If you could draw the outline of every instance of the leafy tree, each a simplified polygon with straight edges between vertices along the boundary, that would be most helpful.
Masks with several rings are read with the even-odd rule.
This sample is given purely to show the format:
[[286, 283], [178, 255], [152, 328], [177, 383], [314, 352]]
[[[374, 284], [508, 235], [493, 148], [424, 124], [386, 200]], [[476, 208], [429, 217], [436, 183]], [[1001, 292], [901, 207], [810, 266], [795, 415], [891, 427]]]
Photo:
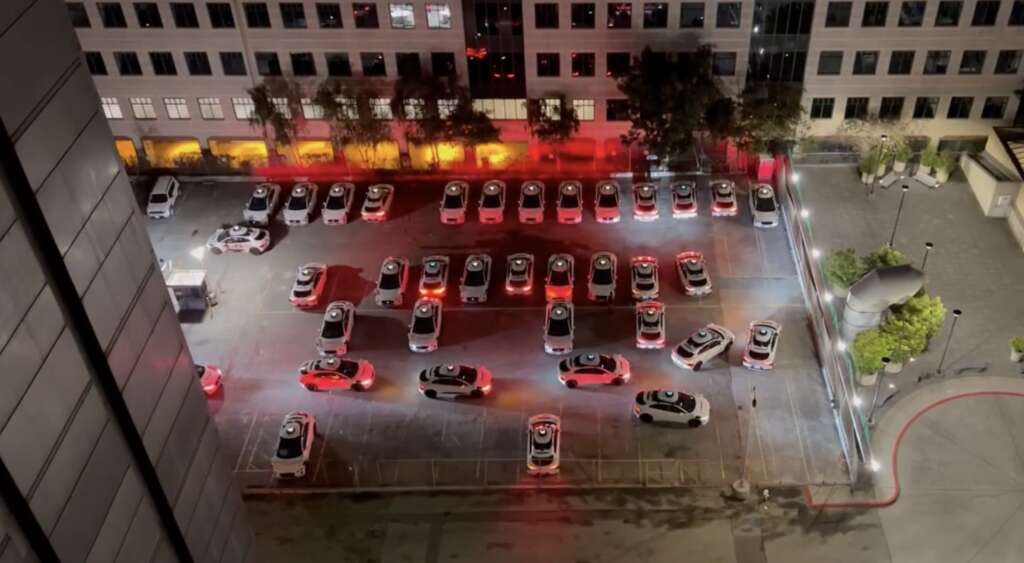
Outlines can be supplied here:
[[832, 286], [840, 288], [849, 288], [861, 278], [865, 273], [858, 260], [855, 250], [851, 248], [834, 250], [826, 259], [824, 266], [826, 278]]
[[927, 345], [929, 338], [923, 325], [903, 318], [891, 317], [881, 325], [880, 330], [890, 338], [890, 357], [893, 362], [903, 364], [922, 353]]
[[304, 127], [304, 123], [301, 102], [303, 96], [301, 86], [293, 80], [286, 78], [270, 77], [247, 91], [255, 106], [248, 120], [251, 126], [262, 131], [267, 146], [268, 154], [272, 161], [277, 159], [276, 147], [290, 145]]
[[559, 93], [548, 93], [542, 98], [528, 99], [527, 126], [533, 136], [544, 142], [558, 144], [566, 141], [579, 130], [580, 121], [572, 104], [565, 94]]
[[913, 325], [919, 329], [927, 340], [932, 338], [940, 332], [944, 324], [946, 309], [939, 296], [932, 297], [923, 292], [912, 297], [902, 304], [894, 306], [892, 310], [891, 320], [905, 322]]
[[868, 273], [877, 269], [886, 267], [909, 264], [909, 260], [904, 254], [893, 248], [887, 246], [883, 246], [867, 255], [862, 258], [862, 266], [865, 273]]
[[742, 91], [736, 127], [738, 131], [737, 142], [741, 148], [760, 153], [772, 151], [776, 143], [795, 139], [803, 119], [804, 111], [801, 102], [802, 88], [784, 84], [769, 84], [751, 83]]
[[729, 97], [723, 97], [712, 101], [705, 110], [704, 121], [708, 133], [719, 138], [726, 138], [738, 136], [739, 131], [739, 125], [737, 122], [738, 114], [738, 107], [736, 101]]
[[496, 142], [500, 141], [500, 131], [485, 112], [477, 110], [473, 105], [473, 100], [469, 92], [465, 87], [457, 86], [454, 91], [454, 106], [448, 117], [449, 137], [452, 141], [461, 143], [467, 146], [473, 146], [481, 144]]
[[863, 375], [877, 373], [883, 366], [882, 357], [891, 357], [892, 349], [892, 340], [890, 336], [877, 329], [869, 329], [858, 333], [852, 345], [852, 355], [857, 372]]
[[450, 102], [454, 95], [454, 84], [449, 80], [445, 80], [438, 77], [414, 78], [403, 77], [395, 82], [391, 103], [392, 113], [403, 125], [407, 140], [417, 144], [430, 145], [435, 165], [439, 163], [439, 144], [450, 141], [449, 122], [442, 114], [442, 105]]
[[381, 96], [376, 86], [369, 82], [359, 82], [332, 80], [327, 80], [319, 85], [313, 101], [322, 109], [324, 118], [329, 126], [332, 141], [338, 149], [348, 144], [356, 145], [364, 162], [373, 162], [378, 144], [391, 140], [390, 124], [387, 120], [381, 119], [374, 113], [372, 100]]

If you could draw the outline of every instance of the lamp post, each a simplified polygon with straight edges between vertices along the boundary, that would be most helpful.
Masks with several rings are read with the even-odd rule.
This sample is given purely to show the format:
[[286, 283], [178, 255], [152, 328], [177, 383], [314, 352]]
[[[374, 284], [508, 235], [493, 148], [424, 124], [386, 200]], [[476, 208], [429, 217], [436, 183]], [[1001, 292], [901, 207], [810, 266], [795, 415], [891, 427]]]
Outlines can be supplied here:
[[869, 411], [868, 420], [869, 426], [874, 424], [874, 416], [880, 392], [881, 383], [884, 376], [885, 370], [892, 360], [888, 357], [882, 357], [881, 361], [883, 365], [882, 373], [877, 376], [871, 407]]
[[962, 310], [957, 309], [952, 310], [953, 315], [953, 319], [947, 339], [936, 371], [936, 375], [941, 376], [943, 375], [943, 366], [958, 320], [962, 314]]
[[926, 242], [924, 246], [925, 246], [925, 250], [921, 265], [921, 271], [923, 272], [925, 269], [929, 255], [930, 251], [933, 249], [934, 245], [932, 242]]
[[894, 241], [897, 231], [906, 195], [909, 190], [909, 184], [903, 184], [901, 190], [902, 191], [899, 202], [892, 232], [887, 246], [891, 249], [894, 245]]

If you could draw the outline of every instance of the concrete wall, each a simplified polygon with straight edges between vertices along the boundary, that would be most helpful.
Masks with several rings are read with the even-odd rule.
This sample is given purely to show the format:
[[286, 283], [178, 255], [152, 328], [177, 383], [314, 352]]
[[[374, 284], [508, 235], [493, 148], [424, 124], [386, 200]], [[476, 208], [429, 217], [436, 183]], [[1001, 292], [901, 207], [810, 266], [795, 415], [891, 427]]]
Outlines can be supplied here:
[[1010, 211], [1012, 200], [1020, 190], [1021, 184], [1020, 180], [1006, 181], [995, 177], [977, 160], [969, 154], [963, 154], [960, 159], [960, 166], [979, 204], [984, 215], [991, 217], [1007, 217]]
[[[126, 175], [114, 154], [110, 129], [98, 107], [98, 97], [84, 64], [62, 0], [8, 0], [0, 12], [0, 76], [18, 88], [0, 88], [0, 118], [9, 133], [56, 244], [114, 374], [135, 425], [196, 561], [243, 561], [252, 542], [237, 490], [219, 452], [219, 443], [183, 337], [174, 315]], [[58, 294], [48, 285], [30, 245], [30, 232], [13, 210], [6, 186], [0, 189], [0, 411], [0, 457], [63, 562], [176, 561], [153, 503], [119, 426], [58, 305]], [[36, 558], [0, 528], [0, 562], [31, 561]]]

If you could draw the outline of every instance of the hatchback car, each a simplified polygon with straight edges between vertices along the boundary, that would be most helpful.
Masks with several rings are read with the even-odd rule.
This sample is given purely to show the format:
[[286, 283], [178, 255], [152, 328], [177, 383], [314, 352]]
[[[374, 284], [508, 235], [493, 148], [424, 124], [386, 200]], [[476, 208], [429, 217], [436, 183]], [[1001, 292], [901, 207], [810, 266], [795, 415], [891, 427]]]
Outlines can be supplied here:
[[595, 191], [595, 218], [598, 223], [617, 223], [621, 220], [620, 205], [619, 186], [615, 181], [605, 180], [597, 183]]
[[709, 295], [712, 291], [712, 284], [703, 254], [698, 251], [687, 251], [679, 253], [676, 257], [676, 265], [680, 280], [686, 294], [693, 296], [702, 296]]
[[759, 227], [774, 227], [778, 225], [779, 219], [779, 209], [774, 189], [769, 184], [757, 184], [749, 190], [749, 204], [754, 226]]
[[394, 187], [389, 184], [377, 184], [369, 186], [361, 211], [361, 216], [364, 221], [371, 222], [382, 222], [386, 220], [394, 199]]
[[460, 284], [460, 298], [463, 303], [483, 303], [487, 301], [487, 294], [491, 278], [492, 258], [486, 254], [472, 254], [466, 260]]
[[439, 207], [441, 223], [454, 225], [463, 224], [465, 221], [469, 195], [469, 184], [463, 181], [453, 181], [446, 184]]
[[518, 215], [520, 223], [529, 224], [533, 224], [542, 223], [544, 218], [545, 195], [545, 187], [543, 183], [538, 181], [528, 181], [523, 183], [521, 187], [518, 208]]
[[407, 286], [409, 274], [409, 261], [404, 258], [389, 256], [383, 261], [377, 282], [375, 297], [376, 305], [384, 307], [401, 306], [403, 302], [403, 295]]
[[638, 221], [653, 221], [658, 219], [659, 213], [657, 203], [657, 185], [650, 183], [639, 183], [634, 186], [633, 193], [633, 217]]
[[195, 370], [201, 386], [204, 392], [208, 396], [212, 396], [222, 387], [223, 373], [219, 367], [211, 365], [195, 364]]
[[738, 211], [735, 184], [729, 180], [713, 180], [710, 184], [712, 195], [712, 216], [735, 216]]
[[696, 428], [708, 423], [710, 419], [710, 402], [701, 395], [693, 395], [680, 391], [658, 390], [640, 391], [636, 396], [633, 408], [634, 415], [642, 422], [648, 423], [659, 422], [683, 424]]
[[325, 310], [316, 344], [321, 355], [343, 355], [347, 353], [347, 348], [354, 325], [355, 317], [355, 306], [349, 301], [336, 301], [329, 304]]
[[615, 296], [616, 284], [617, 260], [616, 256], [610, 252], [602, 251], [593, 254], [590, 261], [590, 268], [588, 278], [588, 298], [593, 301], [604, 302], [613, 300]]
[[631, 290], [633, 298], [639, 300], [644, 300], [657, 299], [660, 290], [659, 283], [659, 267], [657, 258], [649, 256], [639, 256], [631, 259]]
[[660, 349], [664, 347], [666, 337], [665, 332], [665, 306], [659, 301], [644, 301], [636, 305], [636, 347], [642, 349]]
[[577, 181], [564, 181], [559, 186], [558, 195], [558, 199], [556, 203], [557, 215], [557, 222], [567, 224], [576, 224], [582, 222], [582, 184]]
[[254, 255], [259, 255], [268, 249], [271, 243], [269, 231], [259, 228], [238, 225], [217, 229], [207, 241], [206, 246], [212, 254], [219, 255], [226, 251], [237, 252], [248, 252]]
[[507, 294], [514, 295], [526, 295], [531, 294], [533, 289], [534, 267], [534, 255], [527, 253], [517, 253], [507, 256], [507, 263], [505, 289]]
[[444, 297], [447, 291], [447, 285], [450, 261], [449, 256], [433, 255], [422, 259], [422, 270], [419, 285], [419, 291], [420, 295], [440, 299]]
[[673, 208], [672, 212], [674, 218], [685, 218], [698, 216], [698, 205], [696, 197], [696, 186], [694, 182], [690, 181], [680, 181], [671, 184], [673, 203]]
[[289, 413], [285, 416], [279, 431], [275, 452], [271, 459], [272, 474], [274, 478], [303, 477], [306, 473], [306, 464], [310, 456], [315, 434], [315, 416], [304, 412], [297, 411]]
[[619, 354], [606, 354], [584, 353], [562, 360], [559, 364], [559, 381], [569, 388], [574, 388], [580, 385], [621, 385], [627, 382], [631, 377], [629, 361]]
[[574, 330], [574, 307], [570, 301], [558, 299], [549, 302], [546, 307], [546, 311], [544, 335], [544, 348], [546, 353], [555, 355], [569, 353], [573, 350]]
[[490, 393], [492, 386], [492, 376], [489, 370], [481, 366], [474, 367], [455, 364], [445, 364], [422, 370], [418, 377], [418, 388], [421, 393], [428, 398], [480, 398]]
[[546, 299], [550, 300], [558, 298], [562, 299], [571, 300], [574, 286], [574, 258], [569, 254], [554, 254], [549, 257], [548, 261], [547, 276], [545, 282], [545, 291]]
[[505, 206], [506, 184], [499, 180], [489, 180], [484, 183], [481, 191], [481, 195], [478, 204], [478, 217], [480, 222], [486, 224], [497, 224], [503, 221], [504, 210]]
[[355, 197], [355, 186], [350, 183], [335, 183], [330, 188], [322, 205], [321, 216], [324, 223], [330, 225], [339, 225], [348, 223], [350, 211]]
[[409, 327], [408, 337], [410, 350], [414, 352], [431, 352], [437, 349], [439, 345], [439, 337], [441, 329], [442, 315], [442, 303], [436, 299], [422, 298], [417, 301], [414, 307], [411, 321]]
[[553, 414], [542, 414], [531, 416], [527, 422], [527, 473], [536, 476], [550, 475], [558, 473], [560, 462], [560, 443], [561, 437], [560, 418]]
[[693, 333], [685, 340], [675, 347], [671, 356], [674, 363], [682, 368], [697, 371], [707, 362], [728, 351], [735, 338], [732, 332], [724, 327], [711, 323]]
[[268, 183], [261, 183], [256, 186], [243, 211], [243, 216], [244, 220], [253, 225], [263, 226], [268, 225], [272, 216], [276, 209], [280, 195], [281, 188], [278, 184]]
[[290, 226], [294, 226], [307, 225], [311, 220], [316, 200], [317, 188], [315, 184], [303, 182], [295, 185], [292, 190], [285, 204], [283, 212], [283, 219], [286, 224]]
[[329, 390], [344, 390], [363, 391], [368, 389], [373, 385], [375, 378], [375, 369], [367, 360], [352, 360], [332, 356], [310, 360], [299, 366], [299, 384], [310, 391]]
[[770, 370], [774, 367], [776, 352], [781, 331], [781, 324], [769, 320], [753, 321], [750, 326], [748, 339], [742, 362], [746, 368], [758, 370]]
[[177, 179], [171, 176], [160, 176], [157, 179], [148, 197], [146, 211], [147, 216], [151, 218], [167, 218], [172, 216], [174, 212], [177, 199], [180, 193], [180, 184]]
[[308, 263], [300, 267], [290, 293], [290, 302], [295, 306], [301, 308], [315, 307], [318, 303], [326, 285], [327, 273], [327, 265], [320, 263]]

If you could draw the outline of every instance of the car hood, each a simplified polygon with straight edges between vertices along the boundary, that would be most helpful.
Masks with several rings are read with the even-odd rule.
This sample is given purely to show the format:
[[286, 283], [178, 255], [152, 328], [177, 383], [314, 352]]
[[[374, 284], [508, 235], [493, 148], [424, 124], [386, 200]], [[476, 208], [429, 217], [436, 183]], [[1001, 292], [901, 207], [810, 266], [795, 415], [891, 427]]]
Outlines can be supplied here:
[[169, 211], [171, 205], [170, 200], [162, 203], [157, 203], [147, 202], [147, 212], [162, 212]]
[[704, 397], [698, 397], [695, 408], [693, 414], [707, 420], [710, 415], [710, 402]]

